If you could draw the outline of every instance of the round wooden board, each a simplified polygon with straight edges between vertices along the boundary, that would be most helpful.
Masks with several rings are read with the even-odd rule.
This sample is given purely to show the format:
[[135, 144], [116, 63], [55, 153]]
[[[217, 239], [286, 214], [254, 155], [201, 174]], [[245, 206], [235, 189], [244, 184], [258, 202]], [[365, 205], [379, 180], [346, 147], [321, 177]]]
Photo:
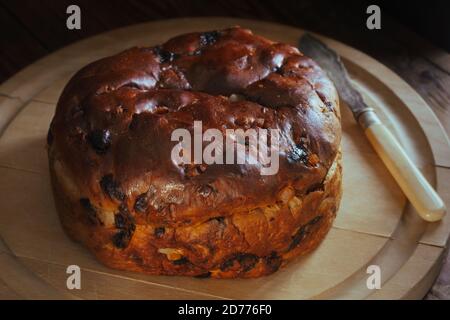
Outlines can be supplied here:
[[[223, 28], [236, 25], [250, 28], [256, 33], [275, 40], [296, 45], [303, 31], [295, 28], [264, 22], [225, 18], [194, 18], [153, 22], [117, 30], [82, 41], [65, 48], [31, 65], [0, 86], [0, 205], [0, 266], [0, 279], [19, 296], [27, 298], [85, 298], [200, 299], [204, 298], [269, 299], [365, 298], [378, 299], [422, 298], [431, 286], [440, 269], [450, 228], [450, 220], [447, 215], [441, 223], [429, 224], [417, 217], [398, 187], [368, 143], [346, 107], [342, 105], [344, 172], [344, 195], [342, 204], [333, 227], [320, 247], [307, 257], [295, 261], [271, 276], [248, 280], [223, 280], [152, 276], [112, 270], [101, 265], [83, 248], [66, 237], [59, 224], [50, 188], [45, 145], [45, 137], [60, 92], [72, 74], [87, 63], [135, 45], [143, 46], [157, 44], [181, 33]], [[394, 73], [370, 57], [341, 43], [322, 37], [324, 41], [341, 55], [352, 77], [369, 105], [376, 109], [411, 157], [450, 206], [450, 144], [437, 118], [418, 94]], [[66, 268], [70, 265], [79, 265], [82, 271], [82, 289], [70, 291], [66, 289]], [[368, 290], [366, 267], [373, 264], [380, 266], [382, 285], [381, 290]]]

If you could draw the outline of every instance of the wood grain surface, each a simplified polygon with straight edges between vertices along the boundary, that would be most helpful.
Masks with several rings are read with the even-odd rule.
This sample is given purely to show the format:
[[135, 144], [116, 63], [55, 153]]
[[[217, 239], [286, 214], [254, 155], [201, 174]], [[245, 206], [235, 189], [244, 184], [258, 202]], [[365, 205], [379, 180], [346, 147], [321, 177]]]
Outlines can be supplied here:
[[[0, 140], [0, 192], [10, 200], [0, 204], [0, 232], [11, 252], [4, 246], [0, 263], [11, 267], [16, 261], [9, 256], [17, 256], [21, 264], [53, 287], [65, 291], [65, 265], [76, 263], [82, 267], [87, 285], [76, 295], [83, 298], [288, 298], [421, 298], [431, 285], [440, 268], [450, 227], [450, 220], [447, 216], [442, 223], [429, 224], [417, 217], [384, 166], [367, 143], [347, 109], [343, 105], [344, 197], [339, 214], [333, 228], [319, 249], [305, 259], [301, 259], [272, 276], [259, 279], [242, 281], [238, 280], [223, 281], [193, 279], [180, 277], [155, 277], [110, 270], [97, 263], [85, 249], [67, 239], [60, 227], [54, 208], [49, 185], [46, 155], [44, 147], [47, 128], [54, 111], [56, 101], [64, 85], [71, 74], [89, 61], [134, 45], [155, 44], [182, 32], [223, 27], [238, 23], [268, 37], [295, 45], [303, 31], [285, 26], [254, 21], [214, 18], [173, 20], [135, 26], [100, 35], [68, 47], [34, 64], [0, 86], [0, 92], [4, 95], [0, 109], [6, 126]], [[433, 112], [412, 88], [379, 62], [362, 53], [331, 39], [323, 39], [343, 57], [353, 79], [369, 105], [375, 108], [414, 161], [449, 204], [450, 151], [448, 139]], [[365, 286], [365, 267], [369, 264], [379, 264], [383, 267], [385, 289], [372, 293]], [[14, 272], [12, 276], [3, 280], [8, 287], [14, 286]]]

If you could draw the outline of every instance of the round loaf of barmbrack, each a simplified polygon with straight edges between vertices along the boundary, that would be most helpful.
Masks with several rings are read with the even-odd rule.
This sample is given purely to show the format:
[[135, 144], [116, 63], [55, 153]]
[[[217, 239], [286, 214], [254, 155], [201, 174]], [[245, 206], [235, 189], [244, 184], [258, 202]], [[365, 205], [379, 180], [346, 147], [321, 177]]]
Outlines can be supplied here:
[[[159, 275], [180, 275], [217, 278], [256, 277], [271, 274], [294, 258], [306, 254], [318, 246], [329, 230], [336, 215], [341, 197], [341, 131], [338, 95], [332, 83], [320, 67], [293, 46], [266, 39], [240, 27], [223, 30], [191, 33], [178, 36], [158, 46], [132, 48], [89, 64], [74, 75], [61, 94], [48, 134], [49, 165], [55, 202], [63, 228], [71, 238], [83, 244], [104, 264], [113, 268]], [[226, 149], [231, 132], [256, 132], [260, 136], [267, 133], [266, 140], [255, 139], [258, 151], [251, 156], [252, 144], [245, 137], [240, 150], [248, 153], [239, 159], [238, 148]], [[213, 160], [204, 157], [210, 141], [204, 137], [214, 131], [216, 146], [212, 152]], [[175, 132], [192, 134], [192, 139], [174, 140]], [[263, 150], [271, 157], [260, 157]], [[192, 146], [192, 151], [177, 148]], [[196, 129], [203, 138], [196, 139]]]

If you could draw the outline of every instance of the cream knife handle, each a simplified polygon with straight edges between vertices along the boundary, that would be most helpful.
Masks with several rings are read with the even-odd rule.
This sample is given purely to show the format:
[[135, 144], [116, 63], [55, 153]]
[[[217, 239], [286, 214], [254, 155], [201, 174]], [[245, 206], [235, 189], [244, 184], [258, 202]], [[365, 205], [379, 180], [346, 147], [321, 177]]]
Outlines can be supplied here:
[[394, 136], [380, 120], [374, 111], [371, 110], [361, 113], [358, 119], [359, 123], [364, 127], [366, 135], [371, 144], [403, 191], [420, 216], [426, 221], [433, 222], [442, 219], [446, 211], [445, 205], [440, 197], [411, 160]]

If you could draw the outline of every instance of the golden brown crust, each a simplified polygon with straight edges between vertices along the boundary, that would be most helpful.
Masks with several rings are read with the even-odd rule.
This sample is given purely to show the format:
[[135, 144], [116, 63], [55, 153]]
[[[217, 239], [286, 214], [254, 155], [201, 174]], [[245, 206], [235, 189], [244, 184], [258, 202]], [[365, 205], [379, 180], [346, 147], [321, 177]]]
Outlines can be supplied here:
[[[338, 206], [340, 197], [341, 173], [339, 150], [341, 134], [338, 98], [333, 85], [318, 66], [291, 46], [273, 42], [238, 27], [219, 31], [182, 35], [156, 47], [131, 49], [88, 65], [77, 73], [64, 89], [49, 131], [49, 159], [56, 204], [65, 230], [74, 238], [90, 248], [99, 260], [112, 267], [154, 274], [188, 275], [222, 277], [254, 277], [271, 273], [291, 258], [308, 252], [319, 243], [330, 227]], [[171, 141], [171, 132], [178, 127], [192, 130], [194, 120], [202, 121], [204, 131], [210, 128], [221, 129], [275, 128], [281, 130], [279, 173], [271, 176], [260, 176], [261, 164], [177, 166], [171, 160], [170, 153], [176, 142]], [[224, 97], [234, 94], [243, 98], [238, 101]]]

